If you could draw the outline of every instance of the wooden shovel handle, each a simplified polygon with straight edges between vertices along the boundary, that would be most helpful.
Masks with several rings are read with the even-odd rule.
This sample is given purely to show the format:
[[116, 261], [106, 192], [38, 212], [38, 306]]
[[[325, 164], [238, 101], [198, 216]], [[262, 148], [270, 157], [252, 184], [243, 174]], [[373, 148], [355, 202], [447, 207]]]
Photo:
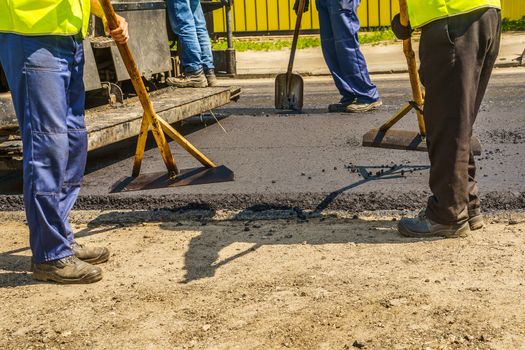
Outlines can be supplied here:
[[[142, 79], [139, 69], [129, 48], [128, 44], [117, 44], [117, 47], [121, 55], [131, 80], [146, 114], [150, 115], [155, 115], [154, 109]], [[110, 0], [99, 0], [100, 3], [104, 11], [107, 21], [109, 29], [113, 30], [119, 27], [119, 22]]]
[[[412, 40], [409, 38], [403, 41], [403, 51], [405, 55], [407, 63], [413, 98], [414, 102], [421, 108], [423, 107], [424, 101], [423, 95], [421, 89], [420, 79], [419, 77], [415, 55], [412, 45]], [[402, 26], [407, 26], [409, 22], [408, 9], [406, 0], [399, 0], [400, 12], [400, 22]], [[421, 136], [426, 136], [426, 129], [422, 113], [420, 111], [416, 111]]]
[[[137, 176], [140, 169], [140, 163], [142, 159], [144, 151], [145, 139], [147, 132], [146, 126], [152, 125], [152, 131], [163, 159], [169, 172], [174, 174], [178, 174], [178, 170], [165, 137], [164, 131], [180, 145], [197, 159], [202, 164], [207, 167], [216, 167], [216, 165], [165, 121], [156, 114], [148, 93], [146, 89], [140, 73], [132, 54], [127, 44], [117, 44], [117, 46], [144, 111], [144, 117], [147, 122], [142, 125], [138, 143], [133, 175]], [[105, 14], [110, 30], [118, 28], [119, 22], [116, 14], [111, 4], [110, 0], [99, 0]]]
[[[117, 44], [118, 49], [125, 65], [135, 90], [138, 96], [144, 111], [143, 121], [138, 143], [133, 172], [133, 176], [138, 176], [144, 151], [145, 140], [147, 136], [148, 125], [152, 125], [152, 132], [166, 167], [171, 176], [179, 173], [170, 149], [163, 132], [146, 89], [139, 70], [127, 43], [125, 44]], [[99, 0], [106, 17], [109, 28], [113, 30], [119, 27], [119, 22], [110, 0]]]

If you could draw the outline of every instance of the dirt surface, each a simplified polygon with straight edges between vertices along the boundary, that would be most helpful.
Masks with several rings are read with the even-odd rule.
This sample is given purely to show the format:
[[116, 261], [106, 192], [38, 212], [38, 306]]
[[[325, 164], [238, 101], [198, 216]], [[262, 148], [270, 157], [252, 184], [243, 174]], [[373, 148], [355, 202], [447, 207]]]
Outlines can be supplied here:
[[316, 217], [300, 216], [294, 210], [265, 212], [155, 211], [119, 212], [74, 212], [72, 220], [79, 242], [110, 247], [113, 258], [104, 266], [105, 278], [95, 285], [61, 286], [34, 282], [27, 270], [30, 261], [23, 213], [0, 213], [3, 227], [0, 233], [0, 349], [313, 349], [525, 349], [525, 215], [524, 211], [490, 214], [488, 226], [465, 239], [449, 240], [423, 240], [402, 238], [395, 230], [400, 212], [360, 213], [332, 212]]

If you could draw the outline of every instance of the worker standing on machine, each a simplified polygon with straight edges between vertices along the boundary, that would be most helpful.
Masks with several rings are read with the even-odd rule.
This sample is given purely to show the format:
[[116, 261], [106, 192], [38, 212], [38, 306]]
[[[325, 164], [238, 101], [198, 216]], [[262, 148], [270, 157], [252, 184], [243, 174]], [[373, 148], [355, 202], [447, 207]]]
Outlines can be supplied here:
[[[87, 32], [90, 12], [103, 19], [103, 12], [97, 0], [49, 0], [45, 1], [23, 0], [12, 1], [0, 0], [0, 60], [6, 75], [18, 121], [23, 144], [23, 169], [24, 203], [30, 234], [33, 277], [38, 280], [66, 283], [91, 283], [102, 279], [101, 268], [91, 265], [108, 261], [109, 251], [105, 248], [86, 247], [75, 242], [72, 230], [68, 222], [68, 217], [78, 195], [85, 168], [87, 153], [87, 134], [84, 121], [84, 102], [83, 67], [84, 63], [83, 40]], [[128, 39], [127, 22], [120, 16], [120, 27], [110, 32], [116, 43], [126, 43]]]
[[189, 87], [196, 88], [200, 88], [217, 85], [210, 39], [203, 11], [200, 0], [167, 0], [168, 15], [171, 27], [173, 31], [178, 37], [182, 49], [180, 53], [181, 62], [184, 72], [183, 77], [168, 78], [167, 83], [172, 86], [183, 88]]
[[[330, 112], [343, 112], [354, 113], [365, 112], [377, 109], [382, 105], [376, 86], [371, 81], [365, 60], [360, 48], [358, 37], [358, 32], [360, 28], [360, 23], [356, 12], [361, 0], [315, 0], [319, 16], [321, 44], [324, 58], [336, 85], [342, 97], [339, 103], [330, 104], [328, 108]], [[295, 0], [294, 11], [298, 12], [299, 0]], [[309, 9], [309, 0], [306, 0], [305, 11]]]
[[[399, 221], [398, 230], [402, 235], [414, 237], [438, 236], [445, 237], [460, 237], [468, 235], [471, 230], [482, 228], [484, 224], [480, 208], [477, 185], [475, 178], [476, 168], [474, 157], [470, 145], [473, 128], [499, 50], [501, 30], [500, 0], [407, 0], [410, 25], [421, 30], [419, 54], [421, 63], [420, 68], [421, 81], [425, 88], [424, 118], [427, 129], [427, 146], [431, 165], [429, 182], [432, 195], [428, 200], [426, 210], [421, 211], [417, 218], [404, 218]], [[402, 39], [409, 39], [412, 28], [400, 26], [399, 17], [395, 17], [392, 25], [394, 32]]]

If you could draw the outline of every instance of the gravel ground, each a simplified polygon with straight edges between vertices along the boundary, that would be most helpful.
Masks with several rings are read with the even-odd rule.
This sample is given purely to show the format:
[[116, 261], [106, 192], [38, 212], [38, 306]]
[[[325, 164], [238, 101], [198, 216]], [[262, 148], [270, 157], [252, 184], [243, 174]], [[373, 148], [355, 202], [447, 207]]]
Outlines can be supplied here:
[[94, 285], [62, 286], [35, 282], [27, 271], [30, 259], [27, 247], [27, 231], [21, 211], [0, 213], [3, 226], [0, 235], [0, 349], [340, 349], [525, 349], [525, 269], [525, 212], [490, 213], [485, 228], [464, 239], [448, 240], [423, 240], [402, 238], [395, 229], [400, 212], [328, 212], [318, 216], [287, 210], [226, 212], [222, 211], [192, 210], [188, 211], [98, 211], [73, 213], [72, 222], [81, 243], [109, 246], [112, 252], [111, 260], [103, 266], [105, 278]]

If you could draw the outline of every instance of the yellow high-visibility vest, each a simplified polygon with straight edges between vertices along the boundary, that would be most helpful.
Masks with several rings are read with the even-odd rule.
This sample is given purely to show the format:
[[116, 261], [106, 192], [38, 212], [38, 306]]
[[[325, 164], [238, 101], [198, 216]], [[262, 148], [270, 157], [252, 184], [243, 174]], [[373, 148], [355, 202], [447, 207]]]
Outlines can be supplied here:
[[410, 23], [413, 28], [420, 27], [435, 20], [468, 12], [485, 7], [490, 7], [501, 8], [501, 4], [500, 0], [407, 0], [408, 11]]
[[87, 32], [90, 15], [90, 0], [0, 0], [0, 32], [14, 33], [25, 35], [74, 35], [81, 32], [84, 37]]

